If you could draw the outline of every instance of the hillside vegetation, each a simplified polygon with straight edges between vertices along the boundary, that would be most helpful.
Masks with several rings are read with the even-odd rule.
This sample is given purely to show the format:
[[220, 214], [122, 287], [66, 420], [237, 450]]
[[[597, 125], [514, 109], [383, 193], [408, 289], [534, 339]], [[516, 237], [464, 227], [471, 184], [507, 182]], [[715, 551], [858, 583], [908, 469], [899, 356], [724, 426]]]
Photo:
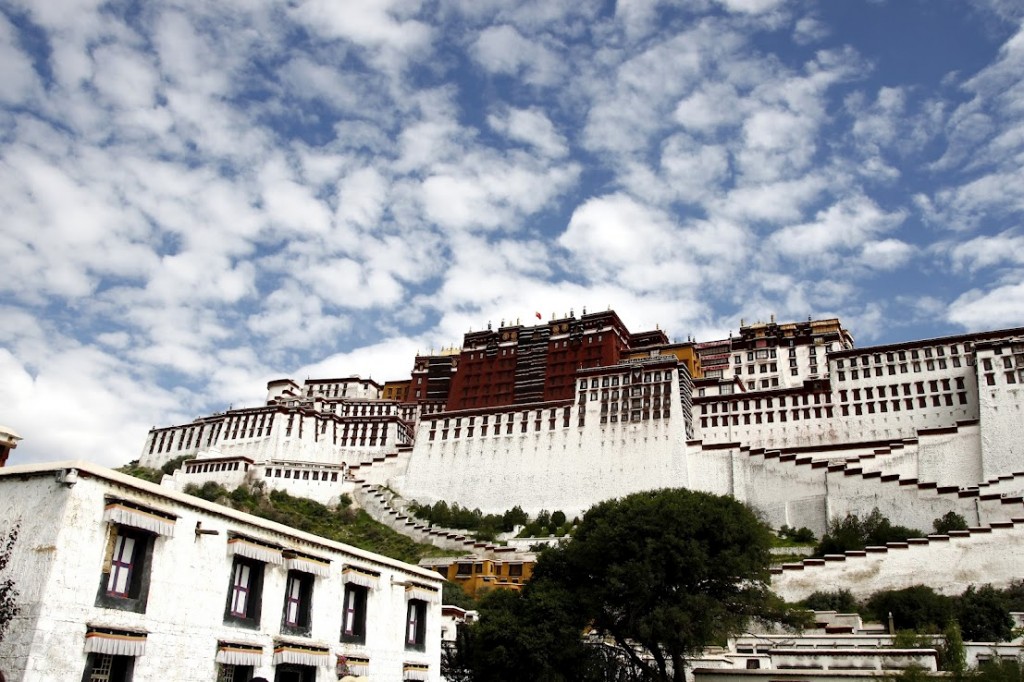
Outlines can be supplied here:
[[264, 492], [260, 486], [240, 486], [231, 491], [218, 484], [209, 482], [199, 486], [189, 485], [183, 490], [187, 493], [300, 530], [413, 564], [423, 557], [459, 554], [416, 542], [371, 518], [364, 510], [353, 508], [351, 497], [343, 494], [337, 507], [332, 508], [307, 498], [294, 496], [284, 491]]
[[[283, 491], [265, 492], [261, 486], [240, 486], [231, 491], [216, 483], [209, 482], [201, 486], [189, 485], [184, 488], [186, 493], [300, 530], [413, 564], [423, 557], [456, 555], [460, 554], [416, 542], [371, 518], [365, 511], [353, 508], [351, 497], [343, 495], [337, 507], [332, 508], [306, 498], [293, 496]], [[158, 484], [163, 475], [173, 473], [187, 457], [181, 457], [167, 463], [159, 469], [138, 466], [136, 461], [117, 469], [123, 473]]]

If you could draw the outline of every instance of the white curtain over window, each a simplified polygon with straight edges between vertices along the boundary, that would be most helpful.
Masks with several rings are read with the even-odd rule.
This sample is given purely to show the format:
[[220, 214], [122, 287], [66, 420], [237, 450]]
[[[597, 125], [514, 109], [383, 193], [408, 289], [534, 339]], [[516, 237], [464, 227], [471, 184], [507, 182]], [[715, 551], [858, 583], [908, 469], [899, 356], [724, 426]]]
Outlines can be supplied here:
[[422, 681], [428, 679], [429, 667], [425, 665], [415, 664], [405, 664], [403, 667], [403, 680], [411, 680]]
[[280, 645], [275, 648], [274, 655], [274, 665], [287, 664], [292, 664], [310, 666], [318, 666], [330, 664], [329, 650], [309, 647], [299, 647], [287, 645]]
[[330, 560], [322, 559], [304, 555], [286, 556], [285, 563], [286, 568], [290, 570], [296, 570], [323, 577], [329, 577], [330, 573]]
[[105, 521], [133, 527], [169, 537], [173, 536], [174, 532], [176, 516], [153, 509], [130, 506], [119, 500], [110, 500], [106, 505], [103, 517]]
[[356, 568], [357, 567], [348, 566], [343, 570], [342, 575], [345, 582], [371, 589], [377, 588], [379, 583], [379, 574]]
[[249, 645], [236, 644], [225, 642], [219, 642], [215, 662], [222, 664], [252, 666], [258, 666], [262, 664], [262, 648]]
[[346, 662], [349, 673], [350, 674], [357, 677], [363, 677], [367, 675], [369, 670], [369, 658], [353, 657], [347, 657], [347, 662]]
[[430, 603], [436, 603], [439, 599], [439, 591], [427, 588], [428, 587], [417, 585], [411, 585], [406, 588], [406, 598], [412, 600], [421, 600]]
[[85, 642], [85, 652], [122, 656], [144, 656], [147, 634], [142, 633], [91, 628], [87, 630]]
[[283, 561], [282, 550], [269, 544], [262, 543], [253, 539], [240, 536], [229, 537], [227, 545], [229, 554], [234, 554], [266, 563], [281, 565]]

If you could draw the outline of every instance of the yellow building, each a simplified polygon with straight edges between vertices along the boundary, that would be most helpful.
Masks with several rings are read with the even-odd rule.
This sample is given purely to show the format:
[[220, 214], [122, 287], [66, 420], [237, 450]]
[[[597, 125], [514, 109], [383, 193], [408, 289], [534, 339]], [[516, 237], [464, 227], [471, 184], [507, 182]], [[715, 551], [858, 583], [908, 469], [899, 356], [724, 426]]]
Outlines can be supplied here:
[[443, 577], [461, 586], [468, 595], [475, 597], [490, 589], [511, 589], [518, 590], [531, 578], [535, 562], [535, 554], [522, 554], [512, 557], [495, 559], [472, 556], [455, 558], [434, 558], [420, 560], [420, 566], [436, 570]]
[[402, 381], [386, 381], [383, 386], [381, 398], [385, 400], [394, 400], [400, 402], [406, 401], [411, 383], [411, 380], [406, 380]]

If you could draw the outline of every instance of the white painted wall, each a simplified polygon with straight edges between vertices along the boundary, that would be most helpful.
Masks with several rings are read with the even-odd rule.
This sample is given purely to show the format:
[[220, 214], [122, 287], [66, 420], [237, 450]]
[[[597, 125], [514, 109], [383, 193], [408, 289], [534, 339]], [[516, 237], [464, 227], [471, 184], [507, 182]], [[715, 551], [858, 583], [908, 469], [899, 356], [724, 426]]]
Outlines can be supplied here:
[[[83, 647], [87, 623], [149, 631], [145, 655], [136, 660], [135, 682], [214, 679], [214, 657], [217, 640], [248, 642], [264, 646], [263, 663], [255, 672], [273, 679], [272, 643], [280, 632], [286, 572], [283, 567], [267, 565], [264, 582], [261, 627], [258, 632], [223, 623], [232, 557], [227, 553], [227, 531], [232, 530], [331, 559], [331, 576], [315, 578], [312, 631], [308, 643], [331, 648], [331, 668], [319, 671], [319, 679], [333, 679], [333, 653], [369, 656], [371, 679], [401, 680], [403, 662], [429, 664], [431, 681], [439, 680], [440, 642], [440, 601], [429, 606], [426, 652], [406, 651], [404, 644], [406, 597], [402, 583], [411, 580], [440, 588], [440, 578], [429, 571], [303, 533], [81, 462], [5, 468], [0, 471], [0, 519], [22, 518], [22, 529], [10, 568], [17, 579], [24, 610], [0, 648], [0, 657], [9, 680], [53, 681], [80, 680], [86, 659]], [[105, 493], [125, 497], [179, 515], [174, 538], [160, 537], [155, 540], [148, 605], [144, 614], [95, 606], [108, 527], [102, 519]], [[381, 572], [380, 585], [369, 597], [366, 646], [340, 644], [342, 590], [341, 569], [349, 564]], [[78, 482], [69, 487], [56, 480], [57, 472], [67, 468], [79, 470]], [[197, 523], [220, 534], [196, 537], [193, 531]]]
[[844, 561], [826, 561], [821, 565], [808, 565], [800, 570], [784, 570], [772, 577], [772, 589], [787, 601], [799, 601], [815, 591], [848, 589], [860, 599], [880, 590], [899, 589], [919, 584], [927, 585], [944, 594], [959, 594], [971, 585], [992, 584], [999, 587], [1020, 579], [1020, 567], [1024, 557], [1024, 523], [1014, 523], [1011, 528], [999, 528], [986, 532], [963, 533], [956, 537], [937, 536], [926, 544], [917, 544], [854, 556], [849, 553]]

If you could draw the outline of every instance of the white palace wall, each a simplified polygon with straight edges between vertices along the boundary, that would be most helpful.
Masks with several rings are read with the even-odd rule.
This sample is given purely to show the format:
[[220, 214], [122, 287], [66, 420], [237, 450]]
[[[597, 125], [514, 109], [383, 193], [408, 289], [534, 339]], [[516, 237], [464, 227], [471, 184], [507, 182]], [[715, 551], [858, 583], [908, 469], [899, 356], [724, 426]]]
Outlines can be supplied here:
[[891, 543], [887, 548], [875, 548], [867, 552], [851, 552], [822, 560], [806, 560], [798, 564], [786, 565], [782, 571], [772, 576], [772, 590], [788, 601], [798, 601], [816, 591], [848, 589], [858, 598], [864, 598], [879, 590], [898, 589], [920, 584], [931, 586], [940, 593], [951, 595], [960, 594], [970, 585], [991, 584], [1000, 588], [1020, 579], [1020, 567], [1024, 561], [1024, 523], [1005, 523], [1004, 527], [974, 531], [954, 531], [948, 536], [936, 536], [909, 543]]
[[[485, 513], [501, 513], [518, 504], [529, 514], [560, 509], [571, 517], [581, 513], [597, 502], [640, 490], [686, 485], [682, 442], [684, 438], [681, 415], [657, 423], [577, 426], [578, 409], [571, 409], [570, 426], [564, 427], [559, 416], [555, 429], [548, 429], [546, 417], [541, 431], [534, 431], [531, 418], [529, 433], [428, 442], [429, 422], [423, 422], [417, 435], [417, 443], [405, 474], [392, 479], [392, 484], [404, 497], [426, 503], [442, 500], [457, 501], [464, 507], [478, 508]], [[526, 413], [509, 412], [508, 416], [517, 417]]]
[[1024, 340], [1018, 340], [978, 345], [979, 403], [983, 428], [981, 444], [982, 480], [990, 480], [1001, 475], [1024, 471], [1024, 443], [1022, 437], [1022, 425], [1024, 421]]
[[[485, 415], [451, 413], [423, 418], [416, 433], [416, 443], [405, 472], [390, 482], [404, 497], [428, 503], [444, 500], [490, 513], [501, 513], [518, 504], [528, 513], [559, 509], [572, 517], [600, 501], [646, 489], [689, 485], [685, 454], [685, 423], [681, 410], [650, 411], [650, 419], [612, 422], [601, 389], [582, 390], [582, 402], [545, 404], [523, 409], [496, 410]], [[659, 396], [667, 396], [678, 404], [679, 380], [675, 373], [664, 373], [672, 378], [659, 385]]]

